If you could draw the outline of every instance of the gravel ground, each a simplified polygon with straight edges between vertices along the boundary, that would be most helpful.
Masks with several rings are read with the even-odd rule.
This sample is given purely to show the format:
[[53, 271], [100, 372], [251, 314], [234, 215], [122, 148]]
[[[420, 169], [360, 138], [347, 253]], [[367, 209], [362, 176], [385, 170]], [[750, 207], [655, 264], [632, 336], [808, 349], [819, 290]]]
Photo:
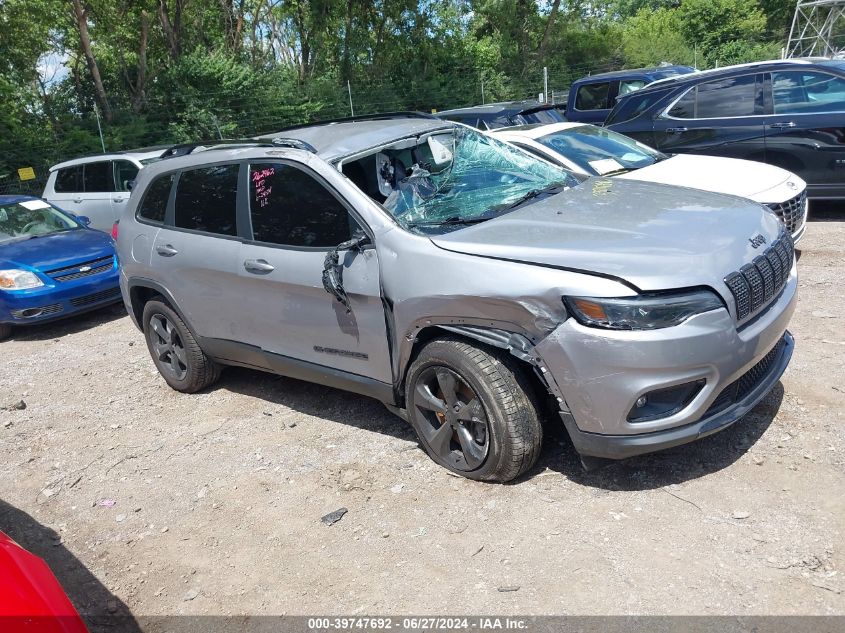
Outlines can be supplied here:
[[[0, 411], [0, 528], [47, 560], [77, 606], [91, 620], [97, 614], [131, 613], [140, 616], [190, 614], [845, 614], [845, 485], [845, 370], [844, 223], [835, 209], [812, 221], [801, 245], [799, 305], [791, 327], [798, 342], [792, 364], [772, 393], [746, 418], [727, 431], [694, 444], [584, 473], [565, 435], [550, 430], [539, 466], [514, 485], [481, 484], [453, 477], [427, 459], [407, 427], [375, 401], [323, 387], [241, 369], [226, 370], [219, 385], [202, 394], [182, 395], [169, 389], [155, 371], [140, 333], [117, 307], [77, 321], [22, 331], [1, 345], [0, 407], [24, 401], [27, 408]], [[327, 527], [319, 518], [342, 507], [349, 510], [339, 522]]]

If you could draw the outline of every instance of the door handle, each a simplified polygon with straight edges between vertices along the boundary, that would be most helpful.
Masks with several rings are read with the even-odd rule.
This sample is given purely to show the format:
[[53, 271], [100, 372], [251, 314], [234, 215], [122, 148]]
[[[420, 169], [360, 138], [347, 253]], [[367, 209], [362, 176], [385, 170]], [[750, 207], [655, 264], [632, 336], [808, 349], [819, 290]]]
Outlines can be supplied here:
[[113, 202], [120, 203], [124, 202], [126, 200], [123, 198], [112, 198]]
[[796, 126], [795, 122], [790, 121], [788, 122], [776, 122], [768, 125], [772, 129], [785, 129], [797, 127]]
[[167, 257], [171, 257], [177, 254], [178, 250], [173, 247], [169, 244], [164, 245], [156, 246], [156, 252], [161, 256]]
[[78, 198], [73, 198], [72, 201], [77, 204], [82, 203], [83, 199], [80, 197], [76, 197]]
[[263, 259], [257, 259], [255, 260], [248, 260], [244, 261], [244, 268], [249, 272], [255, 274], [267, 274], [275, 270], [274, 266], [273, 266]]
[[682, 133], [688, 131], [688, 127], [671, 127], [664, 130], [668, 133]]

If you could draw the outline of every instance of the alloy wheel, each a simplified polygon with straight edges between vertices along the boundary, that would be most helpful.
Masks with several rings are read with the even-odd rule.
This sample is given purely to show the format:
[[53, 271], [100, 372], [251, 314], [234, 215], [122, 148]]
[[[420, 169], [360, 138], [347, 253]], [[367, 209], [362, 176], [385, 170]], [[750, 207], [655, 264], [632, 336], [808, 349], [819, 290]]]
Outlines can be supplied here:
[[455, 470], [470, 471], [477, 469], [484, 463], [489, 447], [489, 429], [487, 416], [479, 397], [469, 383], [453, 370], [442, 366], [431, 366], [422, 371], [417, 380], [414, 391], [414, 409], [418, 424], [426, 442], [441, 460]]
[[176, 327], [165, 315], [155, 314], [150, 318], [151, 342], [161, 369], [167, 372], [177, 380], [183, 380], [187, 373], [187, 354], [182, 340]]

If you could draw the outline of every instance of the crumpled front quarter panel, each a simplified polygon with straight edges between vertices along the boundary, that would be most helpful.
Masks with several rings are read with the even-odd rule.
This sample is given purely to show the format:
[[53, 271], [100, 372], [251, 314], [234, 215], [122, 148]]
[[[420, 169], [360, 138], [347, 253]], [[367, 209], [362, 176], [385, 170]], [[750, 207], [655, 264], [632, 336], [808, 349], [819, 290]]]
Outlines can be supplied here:
[[535, 344], [551, 333], [567, 316], [561, 296], [569, 293], [599, 296], [622, 296], [634, 294], [631, 289], [616, 281], [553, 268], [457, 253], [439, 248], [426, 237], [411, 234], [396, 228], [385, 233], [377, 238], [383, 290], [394, 326], [394, 376], [401, 376], [417, 334], [426, 327], [441, 325], [471, 325], [494, 328], [522, 334]]

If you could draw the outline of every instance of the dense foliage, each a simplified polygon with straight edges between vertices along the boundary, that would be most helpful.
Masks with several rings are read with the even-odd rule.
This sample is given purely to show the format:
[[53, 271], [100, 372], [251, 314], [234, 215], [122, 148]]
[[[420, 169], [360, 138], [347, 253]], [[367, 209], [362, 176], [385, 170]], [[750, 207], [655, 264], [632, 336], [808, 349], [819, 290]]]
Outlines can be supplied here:
[[350, 94], [355, 113], [409, 109], [441, 109], [504, 99], [534, 97], [543, 90], [543, 68], [548, 67], [550, 89], [563, 92], [573, 80], [590, 72], [663, 62], [696, 63], [700, 68], [779, 56], [790, 18], [794, 0], [299, 0], [0, 0], [0, 190], [17, 181], [16, 168], [33, 165], [41, 176], [46, 166], [60, 159], [102, 151], [97, 118], [108, 150], [200, 139], [251, 135], [295, 123], [350, 114]]

